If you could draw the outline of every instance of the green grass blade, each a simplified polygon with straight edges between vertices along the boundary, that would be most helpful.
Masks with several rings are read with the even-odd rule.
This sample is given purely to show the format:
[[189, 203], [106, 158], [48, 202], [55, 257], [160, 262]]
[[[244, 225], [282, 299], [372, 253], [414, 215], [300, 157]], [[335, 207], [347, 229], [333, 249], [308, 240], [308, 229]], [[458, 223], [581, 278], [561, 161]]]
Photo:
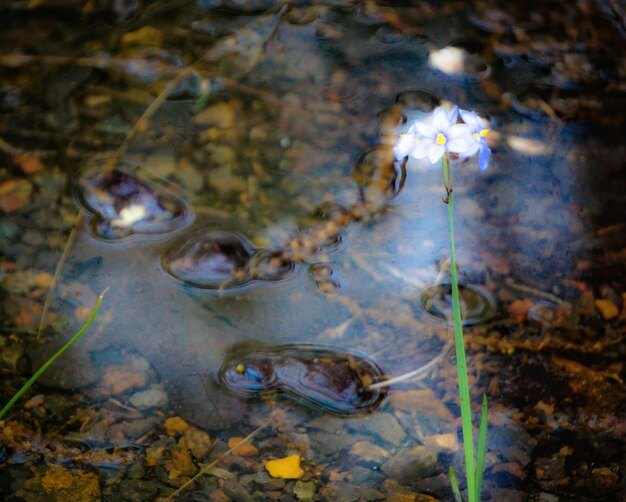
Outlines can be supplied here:
[[486, 395], [483, 395], [477, 443], [475, 475], [476, 481], [475, 485], [476, 495], [476, 502], [480, 501], [482, 488], [484, 464], [486, 453], [487, 434], [488, 424], [488, 404]]
[[456, 502], [462, 502], [462, 499], [457, 479], [452, 466], [450, 466], [448, 471], [448, 475], [450, 480], [451, 485], [455, 501]]
[[108, 289], [107, 287], [100, 295], [87, 321], [75, 335], [60, 349], [43, 364], [14, 396], [10, 400], [2, 409], [0, 412], [0, 420], [4, 416], [15, 403], [49, 367], [54, 361], [58, 358], [85, 333], [93, 322], [96, 317], [105, 293]]

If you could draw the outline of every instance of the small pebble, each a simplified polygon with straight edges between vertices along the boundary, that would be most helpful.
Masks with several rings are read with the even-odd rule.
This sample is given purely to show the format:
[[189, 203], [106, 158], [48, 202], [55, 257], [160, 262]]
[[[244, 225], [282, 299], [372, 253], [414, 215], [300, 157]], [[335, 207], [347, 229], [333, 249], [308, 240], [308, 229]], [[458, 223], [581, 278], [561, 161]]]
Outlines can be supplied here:
[[294, 494], [298, 500], [302, 500], [303, 502], [307, 502], [312, 501], [315, 493], [315, 485], [313, 482], [309, 482], [297, 481], [294, 486]]
[[228, 129], [232, 128], [235, 122], [236, 114], [235, 106], [229, 102], [220, 102], [209, 107], [197, 114], [194, 118], [194, 122], [199, 125], [207, 127], [217, 127], [221, 129]]
[[167, 395], [163, 389], [157, 386], [152, 386], [151, 388], [138, 392], [132, 395], [129, 400], [133, 406], [141, 410], [145, 410], [155, 408], [165, 408], [168, 403], [168, 399]]
[[382, 463], [390, 457], [389, 452], [381, 447], [366, 441], [359, 441], [350, 449], [350, 453], [358, 457], [362, 460], [368, 462]]

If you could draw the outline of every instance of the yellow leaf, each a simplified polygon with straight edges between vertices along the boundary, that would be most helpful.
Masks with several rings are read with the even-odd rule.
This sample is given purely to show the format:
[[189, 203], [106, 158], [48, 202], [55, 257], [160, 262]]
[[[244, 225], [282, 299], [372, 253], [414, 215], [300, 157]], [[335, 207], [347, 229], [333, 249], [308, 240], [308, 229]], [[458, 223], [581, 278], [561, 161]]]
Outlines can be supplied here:
[[258, 450], [255, 446], [248, 442], [240, 444], [244, 438], [238, 437], [231, 437], [228, 441], [228, 447], [233, 449], [233, 453], [238, 456], [244, 457], [253, 456], [258, 454]]
[[296, 454], [280, 459], [265, 461], [265, 466], [269, 474], [274, 478], [291, 479], [299, 479], [304, 473], [300, 466], [300, 456]]
[[619, 309], [614, 303], [609, 300], [604, 299], [600, 299], [595, 301], [595, 305], [600, 312], [604, 318], [608, 320], [617, 317], [619, 313]]
[[190, 428], [189, 424], [179, 417], [171, 417], [166, 420], [164, 425], [166, 430], [166, 432], [169, 436], [173, 436], [177, 433], [186, 431]]

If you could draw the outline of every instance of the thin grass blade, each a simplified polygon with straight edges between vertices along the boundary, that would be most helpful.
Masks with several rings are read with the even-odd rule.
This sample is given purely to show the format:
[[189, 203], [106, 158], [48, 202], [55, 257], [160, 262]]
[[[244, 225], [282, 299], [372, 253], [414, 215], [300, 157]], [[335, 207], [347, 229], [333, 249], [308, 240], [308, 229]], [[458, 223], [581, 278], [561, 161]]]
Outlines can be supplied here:
[[448, 472], [448, 476], [450, 480], [451, 485], [455, 502], [463, 502], [462, 499], [457, 479], [453, 469], [450, 465]]
[[475, 485], [476, 495], [476, 501], [479, 502], [481, 498], [482, 485], [483, 479], [484, 464], [486, 453], [487, 434], [488, 424], [488, 403], [486, 395], [483, 395], [478, 434], [476, 452], [476, 466], [475, 477], [476, 481]]
[[22, 387], [9, 401], [0, 411], [0, 420], [9, 410], [48, 368], [54, 361], [58, 358], [85, 333], [96, 318], [98, 312], [104, 295], [108, 289], [107, 287], [100, 295], [88, 319], [78, 332], [60, 349], [44, 363]]

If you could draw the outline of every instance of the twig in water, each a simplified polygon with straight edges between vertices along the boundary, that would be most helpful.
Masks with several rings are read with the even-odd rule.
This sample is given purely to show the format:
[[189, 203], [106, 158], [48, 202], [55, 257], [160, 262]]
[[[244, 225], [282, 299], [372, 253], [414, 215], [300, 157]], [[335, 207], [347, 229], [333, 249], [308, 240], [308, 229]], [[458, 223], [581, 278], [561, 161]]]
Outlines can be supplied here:
[[183, 490], [198, 479], [198, 478], [206, 473], [220, 461], [240, 446], [248, 442], [257, 434], [269, 424], [269, 422], [265, 422], [244, 438], [236, 445], [229, 449], [217, 458], [206, 465], [194, 476], [181, 486], [174, 492], [166, 498], [164, 502], [167, 502], [172, 500]]
[[451, 340], [446, 344], [438, 355], [428, 363], [423, 366], [412, 371], [384, 381], [368, 385], [366, 390], [374, 390], [390, 386], [390, 385], [415, 378], [421, 376], [442, 360], [448, 353], [453, 345], [453, 341]]
[[507, 286], [524, 293], [531, 294], [531, 295], [547, 299], [559, 305], [568, 305], [568, 303], [562, 300], [556, 296], [552, 294], [527, 286], [515, 283], [512, 279], [508, 278], [505, 282]]

